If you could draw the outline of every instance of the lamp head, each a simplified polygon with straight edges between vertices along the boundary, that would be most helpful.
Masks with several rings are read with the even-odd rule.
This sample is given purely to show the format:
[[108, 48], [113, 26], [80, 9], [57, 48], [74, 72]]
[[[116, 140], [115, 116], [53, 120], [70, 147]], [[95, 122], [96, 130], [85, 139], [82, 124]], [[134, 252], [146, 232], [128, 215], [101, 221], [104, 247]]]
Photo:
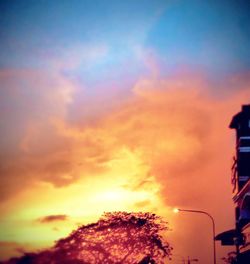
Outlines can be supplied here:
[[173, 211], [174, 213], [178, 213], [180, 210], [178, 208], [174, 208]]

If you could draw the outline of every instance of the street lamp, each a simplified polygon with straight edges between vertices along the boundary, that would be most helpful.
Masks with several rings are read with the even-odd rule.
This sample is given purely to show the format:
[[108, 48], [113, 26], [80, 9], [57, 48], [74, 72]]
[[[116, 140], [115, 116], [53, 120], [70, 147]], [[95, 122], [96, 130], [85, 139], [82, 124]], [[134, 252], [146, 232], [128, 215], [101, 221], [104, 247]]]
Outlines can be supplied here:
[[216, 264], [216, 253], [215, 236], [215, 222], [213, 217], [208, 213], [204, 211], [199, 210], [185, 209], [174, 208], [174, 210], [173, 208], [174, 213], [182, 212], [186, 212], [197, 213], [204, 214], [208, 216], [212, 222], [213, 234], [213, 254], [214, 264]]

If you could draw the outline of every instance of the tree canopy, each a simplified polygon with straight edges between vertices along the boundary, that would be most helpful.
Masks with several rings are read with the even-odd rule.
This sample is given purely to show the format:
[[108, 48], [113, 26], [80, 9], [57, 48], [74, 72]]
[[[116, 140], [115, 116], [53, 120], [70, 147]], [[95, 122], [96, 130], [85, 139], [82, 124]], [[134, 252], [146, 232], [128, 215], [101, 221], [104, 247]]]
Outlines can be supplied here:
[[84, 264], [88, 263], [99, 264], [111, 264], [116, 263], [133, 264], [138, 263], [142, 264], [153, 263], [163, 263], [164, 259], [171, 255], [171, 246], [163, 238], [161, 231], [168, 230], [167, 225], [159, 216], [151, 213], [141, 213], [114, 212], [110, 213], [105, 213], [98, 222], [82, 226], [71, 233], [68, 237], [58, 240], [52, 248], [36, 253], [27, 253], [22, 257], [9, 260], [6, 264], [27, 264], [31, 263], [38, 264]]

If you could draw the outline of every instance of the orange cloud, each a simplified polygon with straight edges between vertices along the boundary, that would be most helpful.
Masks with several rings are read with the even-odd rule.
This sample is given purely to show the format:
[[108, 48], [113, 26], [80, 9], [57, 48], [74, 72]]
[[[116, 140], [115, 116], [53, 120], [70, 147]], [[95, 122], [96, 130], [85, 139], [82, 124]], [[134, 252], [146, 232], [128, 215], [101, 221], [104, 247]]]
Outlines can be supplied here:
[[[220, 232], [233, 226], [233, 208], [231, 200], [230, 171], [231, 160], [234, 149], [234, 134], [227, 128], [231, 118], [240, 108], [240, 104], [249, 103], [250, 94], [249, 81], [246, 77], [230, 81], [218, 91], [200, 76], [180, 76], [161, 80], [156, 78], [139, 80], [132, 90], [133, 95], [119, 105], [115, 104], [104, 114], [98, 112], [92, 124], [82, 122], [72, 125], [67, 116], [67, 108], [74, 103], [69, 97], [57, 99], [57, 94], [61, 92], [61, 86], [57, 82], [64, 84], [67, 92], [75, 89], [57, 78], [53, 90], [55, 105], [46, 97], [41, 103], [37, 95], [38, 112], [32, 111], [33, 107], [24, 108], [16, 130], [13, 116], [8, 130], [14, 133], [13, 138], [18, 138], [10, 152], [2, 152], [2, 193], [2, 198], [9, 199], [18, 192], [24, 192], [41, 185], [48, 184], [48, 190], [52, 193], [61, 188], [60, 198], [55, 198], [73, 210], [67, 199], [75, 196], [75, 191], [64, 197], [63, 192], [80, 182], [83, 189], [73, 202], [95, 204], [87, 210], [98, 213], [100, 209], [117, 210], [116, 205], [122, 210], [151, 210], [161, 214], [166, 213], [167, 209], [173, 206], [208, 210], [216, 219], [216, 231]], [[182, 240], [181, 244], [173, 244], [180, 251], [184, 250], [195, 256], [197, 246], [203, 241], [209, 241], [208, 227], [200, 227], [197, 236], [197, 223], [203, 223], [203, 219], [191, 222], [189, 217], [180, 216], [180, 218], [172, 217], [174, 230], [173, 241]], [[48, 215], [55, 216], [67, 214], [71, 216], [70, 212], [53, 212], [54, 208], [50, 208]], [[209, 245], [200, 253], [209, 260]], [[22, 98], [17, 100], [21, 104], [31, 103]], [[194, 246], [187, 242], [189, 237], [193, 238]], [[16, 98], [16, 93], [8, 94], [8, 98]], [[39, 198], [43, 193], [37, 193], [36, 202], [39, 203]], [[232, 83], [237, 84], [239, 89], [232, 89]], [[82, 111], [86, 111], [88, 104], [82, 106]], [[38, 89], [43, 94], [41, 84]], [[41, 111], [42, 117], [36, 118]], [[94, 200], [88, 201], [88, 195]], [[30, 86], [27, 91], [33, 91]], [[6, 113], [5, 120], [9, 121]], [[45, 93], [50, 92], [48, 87]], [[12, 204], [13, 208], [18, 205]]]

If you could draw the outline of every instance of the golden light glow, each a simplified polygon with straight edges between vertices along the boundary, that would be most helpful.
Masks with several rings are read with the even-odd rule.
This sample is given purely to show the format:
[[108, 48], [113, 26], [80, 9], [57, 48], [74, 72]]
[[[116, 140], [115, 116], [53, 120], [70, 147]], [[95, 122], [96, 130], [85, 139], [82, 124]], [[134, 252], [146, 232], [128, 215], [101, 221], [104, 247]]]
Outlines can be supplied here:
[[175, 213], [179, 213], [179, 209], [178, 208], [174, 208], [173, 211]]

